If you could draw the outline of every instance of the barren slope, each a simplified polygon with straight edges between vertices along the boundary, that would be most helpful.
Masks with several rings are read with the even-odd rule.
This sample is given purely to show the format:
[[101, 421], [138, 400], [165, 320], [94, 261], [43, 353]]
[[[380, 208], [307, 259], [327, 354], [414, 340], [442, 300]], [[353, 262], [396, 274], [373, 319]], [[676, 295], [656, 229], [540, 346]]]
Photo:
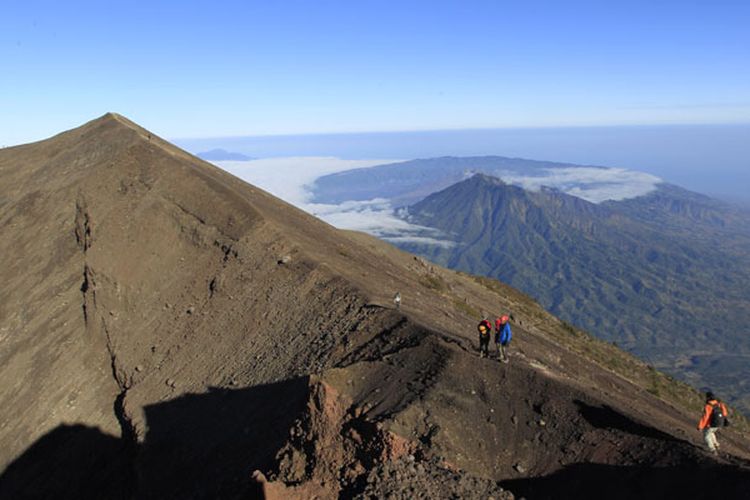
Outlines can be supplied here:
[[[631, 478], [643, 476], [654, 492], [664, 483], [654, 470], [667, 471], [693, 493], [708, 478], [721, 477], [724, 497], [736, 495], [738, 480], [748, 480], [748, 449], [740, 434], [724, 432], [724, 447], [734, 456], [715, 461], [701, 452], [694, 424], [701, 406], [698, 396], [608, 345], [597, 342], [551, 317], [525, 296], [496, 282], [479, 280], [433, 266], [371, 238], [337, 230], [157, 138], [121, 116], [111, 114], [43, 142], [0, 150], [0, 249], [5, 257], [0, 290], [0, 455], [0, 495], [132, 498], [246, 497], [260, 492], [249, 476], [257, 468], [271, 476], [270, 493], [338, 496], [427, 495], [510, 495], [501, 489], [543, 496], [571, 483], [571, 494], [593, 495], [591, 473], [614, 492], [634, 494], [645, 487]], [[515, 314], [513, 360], [508, 366], [474, 356], [474, 329], [480, 312]], [[394, 311], [389, 300], [397, 290], [405, 297], [403, 309]]]

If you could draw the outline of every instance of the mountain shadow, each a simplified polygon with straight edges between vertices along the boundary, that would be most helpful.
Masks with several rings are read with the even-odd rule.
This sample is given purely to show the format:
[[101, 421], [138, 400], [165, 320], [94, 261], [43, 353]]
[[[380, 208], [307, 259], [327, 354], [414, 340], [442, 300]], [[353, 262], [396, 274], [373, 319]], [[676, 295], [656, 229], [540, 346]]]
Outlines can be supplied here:
[[250, 478], [254, 469], [270, 469], [277, 452], [288, 438], [288, 431], [304, 409], [309, 396], [308, 377], [302, 377], [280, 382], [237, 390], [211, 389], [206, 394], [190, 394], [145, 408], [148, 431], [142, 444], [134, 444], [103, 433], [98, 429], [77, 425], [71, 426], [61, 425], [40, 439], [9, 465], [0, 478], [0, 498], [29, 499], [48, 498], [67, 499], [184, 498], [261, 498], [260, 488]]
[[585, 499], [599, 499], [603, 498], [619, 500], [642, 499], [690, 498], [696, 500], [706, 500], [715, 498], [732, 499], [747, 499], [747, 486], [750, 482], [750, 471], [741, 469], [725, 464], [691, 463], [675, 466], [619, 466], [615, 465], [579, 463], [567, 466], [552, 474], [543, 477], [527, 478], [502, 481], [501, 485], [513, 492], [518, 498], [523, 497], [541, 500], [566, 498]]
[[133, 493], [133, 481], [131, 446], [122, 440], [102, 432], [98, 429], [80, 425], [60, 425], [37, 441], [5, 469], [0, 477], [0, 498], [15, 499], [75, 499], [96, 498], [117, 500], [131, 498]]
[[579, 400], [573, 402], [578, 406], [581, 416], [590, 424], [594, 427], [600, 429], [613, 429], [622, 431], [631, 434], [642, 437], [667, 441], [677, 441], [674, 437], [653, 427], [646, 426], [631, 419], [607, 405], [599, 406], [593, 406]]

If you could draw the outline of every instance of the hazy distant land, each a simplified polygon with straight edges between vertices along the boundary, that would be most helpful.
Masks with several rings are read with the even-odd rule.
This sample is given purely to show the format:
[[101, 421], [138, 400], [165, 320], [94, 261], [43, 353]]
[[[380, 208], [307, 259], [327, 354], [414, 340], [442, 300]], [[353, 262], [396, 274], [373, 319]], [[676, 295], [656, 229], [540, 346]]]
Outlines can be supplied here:
[[219, 148], [216, 148], [209, 151], [200, 152], [195, 155], [200, 158], [209, 161], [249, 161], [255, 158], [240, 153], [232, 152]]
[[750, 124], [736, 125], [686, 125], [498, 129], [301, 135], [210, 138], [174, 140], [177, 144], [193, 152], [222, 148], [255, 157], [310, 156], [331, 156], [346, 159], [407, 159], [454, 156], [498, 155], [559, 162], [620, 167], [647, 172], [689, 189], [728, 200], [750, 205], [750, 194], [746, 191], [750, 183]]

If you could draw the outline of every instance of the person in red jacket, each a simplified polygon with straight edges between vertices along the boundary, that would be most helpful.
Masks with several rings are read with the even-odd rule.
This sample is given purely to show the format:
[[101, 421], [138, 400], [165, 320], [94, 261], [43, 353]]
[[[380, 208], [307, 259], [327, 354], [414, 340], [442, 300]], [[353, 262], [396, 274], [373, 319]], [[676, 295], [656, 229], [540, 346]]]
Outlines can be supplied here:
[[727, 425], [727, 409], [723, 402], [719, 401], [710, 390], [706, 395], [706, 402], [703, 415], [697, 427], [698, 429], [703, 431], [705, 442], [710, 452], [716, 455], [718, 452], [719, 444], [716, 437], [716, 432], [718, 428]]

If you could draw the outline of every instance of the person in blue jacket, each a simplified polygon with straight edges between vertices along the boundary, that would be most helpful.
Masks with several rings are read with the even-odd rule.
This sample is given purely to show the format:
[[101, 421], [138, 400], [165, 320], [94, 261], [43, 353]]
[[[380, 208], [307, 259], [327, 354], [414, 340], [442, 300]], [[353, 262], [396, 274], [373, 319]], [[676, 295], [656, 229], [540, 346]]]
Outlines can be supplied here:
[[496, 319], [495, 324], [495, 338], [494, 338], [497, 349], [498, 359], [504, 363], [508, 363], [509, 359], [507, 355], [506, 349], [512, 338], [511, 326], [510, 325], [509, 316], [504, 315]]

